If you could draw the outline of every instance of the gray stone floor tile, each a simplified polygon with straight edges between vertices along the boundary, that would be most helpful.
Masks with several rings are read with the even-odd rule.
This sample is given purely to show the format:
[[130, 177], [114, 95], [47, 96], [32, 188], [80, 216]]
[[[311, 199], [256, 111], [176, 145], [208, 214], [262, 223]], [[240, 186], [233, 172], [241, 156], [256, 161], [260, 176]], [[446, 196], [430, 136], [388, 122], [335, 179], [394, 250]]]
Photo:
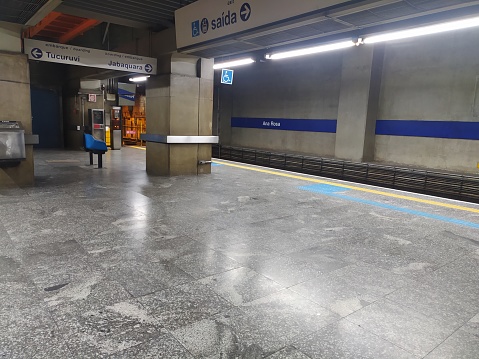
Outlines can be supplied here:
[[222, 249], [221, 252], [229, 257], [246, 266], [253, 266], [257, 264], [261, 263], [269, 259], [277, 257], [281, 255], [280, 253], [269, 247], [265, 246], [259, 241], [251, 240], [253, 241], [242, 242], [233, 244]]
[[381, 359], [385, 358], [396, 359], [412, 359], [417, 357], [410, 353], [371, 333], [357, 325], [344, 319], [336, 323], [332, 324], [305, 338], [301, 339], [293, 345], [311, 358], [346, 359]]
[[408, 351], [415, 355], [423, 357], [440, 344], [453, 333], [456, 329], [447, 322], [439, 321], [387, 300], [381, 300], [348, 316], [348, 320], [382, 338]]
[[440, 286], [433, 286], [429, 284], [416, 283], [400, 289], [388, 295], [386, 298], [399, 304], [405, 306], [429, 317], [446, 321], [452, 325], [459, 327], [466, 323], [469, 319], [479, 311], [479, 301], [477, 296], [469, 294], [463, 291], [450, 290], [451, 288]]
[[251, 264], [251, 268], [268, 278], [269, 278], [282, 285], [288, 287], [296, 285], [320, 276], [325, 273], [321, 267], [313, 264], [300, 261], [296, 261], [286, 256], [281, 256], [270, 259], [263, 262]]
[[35, 326], [24, 332], [17, 332], [7, 336], [0, 334], [0, 358], [17, 359], [29, 358], [30, 359], [62, 359], [75, 357], [70, 351], [66, 343], [52, 327], [48, 326]]
[[479, 283], [479, 255], [470, 254], [470, 255], [461, 257], [435, 271], [428, 276], [424, 278], [424, 282], [443, 286], [461, 292], [470, 293], [479, 296], [479, 286], [476, 284]]
[[[22, 282], [26, 280], [23, 270], [22, 270], [20, 261], [8, 256], [0, 255], [0, 283], [18, 282]], [[3, 254], [3, 249], [2, 252]]]
[[61, 283], [57, 286], [45, 288], [40, 293], [44, 301], [52, 312], [58, 311], [70, 307], [81, 308], [85, 310], [100, 308], [106, 305], [110, 305], [114, 303], [131, 299], [131, 294], [122, 286], [117, 282], [104, 277], [100, 272], [91, 272], [90, 273], [75, 277], [71, 282]]
[[[36, 300], [34, 294], [30, 292], [21, 292], [11, 293], [2, 299], [9, 301], [11, 305], [6, 306], [3, 301], [0, 310], [0, 346], [0, 358], [67, 358], [71, 356], [66, 344], [59, 334], [59, 331], [47, 310], [45, 305]], [[28, 299], [21, 297], [33, 294], [33, 296]], [[18, 298], [21, 302], [13, 302]]]
[[320, 269], [324, 273], [328, 273], [347, 266], [351, 264], [343, 260], [345, 257], [345, 253], [341, 251], [337, 250], [333, 250], [329, 248], [322, 246], [317, 246], [301, 250], [301, 251], [288, 254], [287, 256], [294, 260], [309, 263]]
[[[0, 357], [65, 358], [224, 358], [251, 359], [265, 357], [303, 359], [307, 357], [366, 357], [392, 359], [412, 356], [433, 358], [476, 357], [476, 339], [479, 334], [479, 242], [476, 229], [382, 209], [297, 189], [308, 182], [218, 165], [209, 176], [152, 177], [145, 172], [145, 151], [127, 148], [105, 154], [105, 168], [100, 171], [86, 165], [89, 157], [83, 152], [35, 150], [36, 185], [29, 188], [0, 189], [0, 328]], [[349, 190], [351, 196], [478, 223], [477, 214], [358, 191]]]
[[248, 268], [242, 268], [234, 269], [224, 273], [202, 279], [199, 282], [206, 285], [218, 294], [235, 305], [238, 305], [252, 301], [271, 294], [283, 289], [284, 287]]
[[36, 265], [25, 265], [25, 272], [39, 288], [43, 289], [72, 282], [77, 278], [82, 278], [90, 275], [94, 271], [91, 265], [83, 259], [77, 258], [73, 258], [69, 261], [68, 258], [64, 258], [54, 259], [52, 258], [47, 261]]
[[193, 277], [170, 263], [152, 262], [142, 261], [140, 257], [135, 260], [125, 260], [118, 264], [104, 270], [105, 274], [111, 279], [117, 281], [134, 297], [139, 297], [159, 291], [168, 288], [194, 281]]
[[428, 355], [425, 357], [428, 359], [448, 359], [452, 358], [457, 359], [475, 359], [479, 357], [479, 338], [477, 334], [475, 335], [470, 333], [460, 328], [458, 331], [454, 333]]
[[233, 307], [226, 300], [219, 296], [206, 286], [195, 282], [182, 285], [139, 298], [138, 300], [148, 312], [152, 316], [156, 318], [160, 324], [169, 330], [174, 330], [227, 310]]
[[203, 251], [202, 252], [194, 253], [180, 257], [172, 262], [175, 266], [197, 279], [200, 279], [209, 276], [221, 273], [237, 268], [241, 267], [241, 264], [219, 252], [211, 250]]
[[290, 288], [292, 291], [296, 292], [326, 308], [344, 317], [374, 302], [388, 294], [408, 284], [413, 284], [413, 281], [379, 268], [364, 264], [352, 265], [313, 279]]
[[169, 334], [164, 334], [150, 341], [112, 355], [108, 358], [115, 359], [129, 359], [133, 358], [138, 359], [195, 359], [178, 341]]
[[200, 252], [204, 252], [209, 250], [209, 248], [202, 244], [187, 237], [179, 237], [163, 241], [155, 241], [149, 242], [145, 249], [148, 253], [148, 257], [153, 261], [172, 261], [177, 259], [183, 256]]
[[286, 348], [281, 350], [274, 354], [270, 356], [268, 356], [268, 359], [310, 359], [310, 357], [306, 355], [297, 349], [293, 347], [288, 347]]
[[68, 343], [70, 350], [74, 353], [74, 357], [102, 358], [133, 347], [156, 338], [164, 332], [157, 320], [148, 314], [137, 301], [125, 301], [94, 309], [76, 307], [72, 306], [63, 308], [54, 313], [53, 317], [63, 337]]
[[176, 330], [171, 334], [176, 338], [197, 358], [241, 358], [244, 350], [236, 334], [232, 328], [219, 321], [212, 319], [205, 319]]
[[338, 320], [339, 316], [300, 296], [288, 290], [284, 290], [238, 307], [239, 312], [224, 313], [216, 318], [234, 331], [237, 335], [240, 342], [248, 347], [254, 346], [265, 355], [269, 355], [292, 343], [295, 338], [305, 336]]
[[13, 309], [21, 309], [30, 307], [35, 305], [41, 302], [41, 298], [39, 294], [36, 286], [31, 282], [26, 281], [5, 282], [0, 282], [0, 311], [9, 311]]
[[479, 312], [463, 326], [462, 329], [470, 333], [479, 337]]

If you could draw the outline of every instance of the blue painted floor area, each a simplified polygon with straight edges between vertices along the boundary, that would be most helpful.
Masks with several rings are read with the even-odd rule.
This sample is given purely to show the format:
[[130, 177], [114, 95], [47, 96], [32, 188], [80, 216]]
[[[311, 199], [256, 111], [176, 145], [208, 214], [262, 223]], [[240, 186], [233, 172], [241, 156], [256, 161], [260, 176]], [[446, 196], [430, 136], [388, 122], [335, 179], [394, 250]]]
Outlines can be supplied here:
[[217, 163], [216, 163], [213, 162], [212, 165], [212, 167], [219, 167], [224, 165]]
[[412, 215], [440, 221], [473, 228], [479, 229], [479, 224], [454, 218], [447, 217], [425, 212], [419, 211], [413, 209], [401, 207], [375, 201], [363, 199], [341, 194], [350, 191], [350, 189], [344, 187], [324, 184], [316, 184], [308, 186], [302, 186], [298, 189], [321, 194], [326, 195], [345, 200], [390, 210], [405, 213]]

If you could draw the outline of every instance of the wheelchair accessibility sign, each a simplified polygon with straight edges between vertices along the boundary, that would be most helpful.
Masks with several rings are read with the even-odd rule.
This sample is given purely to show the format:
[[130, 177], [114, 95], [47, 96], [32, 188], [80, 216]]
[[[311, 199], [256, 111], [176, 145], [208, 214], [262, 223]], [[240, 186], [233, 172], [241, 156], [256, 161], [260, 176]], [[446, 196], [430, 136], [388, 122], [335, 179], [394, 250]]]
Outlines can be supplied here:
[[199, 20], [192, 22], [192, 37], [198, 37], [200, 34], [200, 24]]
[[234, 71], [232, 70], [224, 69], [222, 70], [221, 79], [221, 83], [223, 84], [232, 85], [233, 83], [233, 79]]

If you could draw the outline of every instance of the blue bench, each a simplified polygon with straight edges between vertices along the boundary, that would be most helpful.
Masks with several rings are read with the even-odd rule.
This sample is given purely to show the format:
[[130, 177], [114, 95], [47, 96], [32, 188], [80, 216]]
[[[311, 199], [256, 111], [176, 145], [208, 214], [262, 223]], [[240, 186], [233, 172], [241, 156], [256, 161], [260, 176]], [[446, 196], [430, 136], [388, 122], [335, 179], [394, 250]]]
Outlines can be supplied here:
[[93, 154], [97, 154], [98, 156], [98, 168], [102, 168], [102, 155], [106, 153], [108, 149], [105, 142], [95, 139], [92, 135], [84, 133], [84, 147], [86, 152], [89, 152], [90, 160], [90, 165], [93, 165]]

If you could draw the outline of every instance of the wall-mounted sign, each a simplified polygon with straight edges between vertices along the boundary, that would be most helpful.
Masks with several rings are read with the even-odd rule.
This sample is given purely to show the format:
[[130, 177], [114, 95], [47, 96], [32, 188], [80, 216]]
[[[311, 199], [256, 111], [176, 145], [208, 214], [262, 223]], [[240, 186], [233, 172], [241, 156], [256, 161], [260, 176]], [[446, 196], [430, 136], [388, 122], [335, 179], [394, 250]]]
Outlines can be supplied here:
[[223, 84], [232, 85], [233, 83], [234, 70], [225, 69], [223, 69], [222, 72], [221, 79], [221, 83]]
[[183, 49], [195, 45], [255, 29], [265, 25], [286, 22], [298, 16], [312, 14], [327, 10], [332, 7], [350, 1], [348, 0], [296, 0], [293, 7], [291, 0], [199, 0], [175, 11], [176, 36], [178, 49]]
[[107, 69], [132, 73], [153, 74], [157, 74], [157, 59], [135, 55], [119, 53], [115, 52], [74, 46], [66, 44], [61, 44], [28, 39], [24, 39], [24, 53], [28, 55], [29, 59], [41, 61], [58, 63]]
[[97, 99], [97, 95], [95, 94], [89, 94], [88, 97], [88, 102], [95, 102], [96, 104]]
[[122, 83], [118, 83], [118, 88], [119, 106], [135, 106], [136, 85], [134, 84]]
[[251, 128], [260, 129], [279, 130], [294, 131], [313, 132], [336, 133], [337, 125], [337, 120], [325, 119], [291, 119], [269, 118], [253, 118], [231, 117], [231, 127], [238, 128]]

